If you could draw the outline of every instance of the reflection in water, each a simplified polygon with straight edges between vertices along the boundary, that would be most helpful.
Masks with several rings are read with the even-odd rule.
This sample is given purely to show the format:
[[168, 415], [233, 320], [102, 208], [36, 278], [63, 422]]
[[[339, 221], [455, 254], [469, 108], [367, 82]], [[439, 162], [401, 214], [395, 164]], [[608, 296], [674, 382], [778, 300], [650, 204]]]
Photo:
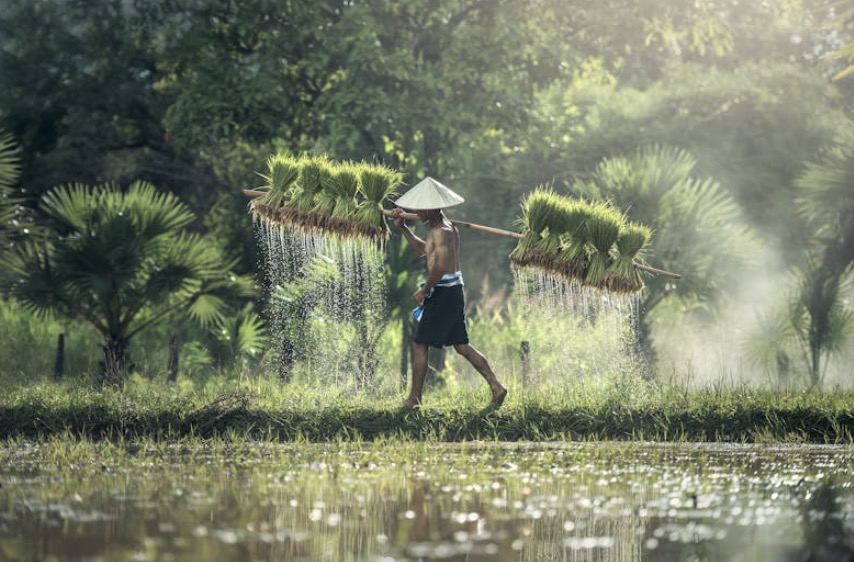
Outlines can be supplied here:
[[232, 450], [169, 450], [129, 455], [120, 448], [70, 464], [59, 460], [49, 446], [0, 450], [0, 560], [345, 561], [594, 561], [598, 562], [696, 560], [852, 561], [854, 544], [851, 461], [854, 449], [837, 447], [777, 447], [613, 444], [453, 445], [396, 443], [379, 445], [246, 446]]

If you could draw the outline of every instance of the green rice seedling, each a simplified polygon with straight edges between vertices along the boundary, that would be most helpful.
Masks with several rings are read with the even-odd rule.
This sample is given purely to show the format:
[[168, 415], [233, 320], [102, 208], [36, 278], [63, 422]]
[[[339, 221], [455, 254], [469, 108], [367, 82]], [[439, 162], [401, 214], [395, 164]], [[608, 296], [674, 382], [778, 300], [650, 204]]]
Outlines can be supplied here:
[[601, 286], [612, 262], [612, 250], [616, 243], [625, 222], [624, 216], [606, 203], [598, 203], [591, 206], [591, 214], [585, 222], [584, 230], [587, 244], [595, 251], [591, 254], [585, 278], [585, 283], [591, 286]]
[[287, 205], [291, 195], [291, 190], [299, 178], [300, 168], [299, 161], [294, 157], [288, 154], [279, 153], [269, 157], [267, 161], [268, 174], [258, 174], [267, 181], [266, 185], [261, 186], [261, 190], [267, 192], [259, 199], [257, 203], [277, 208]]
[[355, 212], [355, 219], [365, 224], [368, 230], [365, 234], [384, 239], [388, 236], [388, 226], [383, 213], [383, 204], [395, 195], [402, 178], [400, 173], [384, 166], [375, 164], [363, 164], [359, 172], [359, 193], [361, 197]]
[[635, 265], [641, 262], [643, 252], [651, 238], [652, 232], [650, 228], [636, 223], [628, 223], [622, 228], [616, 243], [616, 256], [608, 271], [608, 276], [612, 281], [610, 288], [614, 290], [623, 289], [627, 292], [634, 292], [643, 286], [641, 272]]
[[536, 249], [552, 256], [556, 255], [561, 246], [561, 236], [568, 232], [570, 226], [572, 201], [565, 197], [558, 196], [553, 199], [551, 211], [546, 218], [547, 226], [542, 232], [542, 237], [536, 244]]
[[337, 187], [335, 179], [337, 172], [337, 168], [332, 168], [328, 174], [324, 174], [321, 179], [321, 187], [320, 191], [316, 193], [313, 199], [313, 203], [312, 212], [324, 215], [331, 215], [337, 200]]
[[580, 281], [584, 279], [588, 264], [590, 250], [585, 233], [585, 224], [591, 215], [590, 205], [582, 201], [567, 201], [565, 223], [566, 229], [559, 239], [561, 243], [557, 260], [561, 265], [563, 272], [566, 277]]
[[300, 174], [298, 189], [292, 189], [292, 195], [289, 206], [296, 210], [306, 212], [311, 211], [315, 205], [315, 197], [321, 192], [324, 182], [328, 181], [328, 177], [331, 173], [331, 167], [328, 158], [324, 156], [304, 156], [299, 160]]
[[355, 216], [357, 205], [357, 194], [359, 190], [359, 170], [353, 163], [344, 163], [333, 173], [330, 181], [332, 189], [335, 194], [335, 204], [331, 211], [331, 216], [341, 219], [352, 220]]
[[560, 196], [556, 194], [550, 186], [540, 185], [524, 199], [521, 205], [522, 215], [517, 221], [523, 237], [510, 255], [511, 262], [518, 266], [533, 265], [532, 261], [542, 239], [544, 231], [549, 227], [550, 217], [559, 201]]

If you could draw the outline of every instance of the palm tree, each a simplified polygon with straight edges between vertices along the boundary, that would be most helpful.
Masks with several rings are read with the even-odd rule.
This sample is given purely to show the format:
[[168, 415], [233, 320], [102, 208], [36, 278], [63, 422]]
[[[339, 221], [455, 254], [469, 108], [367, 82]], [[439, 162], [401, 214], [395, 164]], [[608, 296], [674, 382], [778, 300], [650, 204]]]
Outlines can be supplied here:
[[796, 182], [800, 195], [797, 201], [799, 209], [811, 227], [821, 255], [820, 259], [812, 259], [800, 270], [798, 287], [790, 315], [795, 332], [808, 354], [807, 362], [811, 385], [820, 384], [823, 374], [822, 361], [827, 361], [827, 356], [842, 349], [847, 343], [854, 324], [851, 311], [844, 303], [847, 273], [854, 267], [854, 194], [851, 189], [854, 184], [854, 151], [847, 146], [839, 146], [830, 150], [819, 163], [810, 164]]
[[845, 305], [843, 299], [846, 287], [843, 277], [835, 273], [832, 268], [825, 267], [819, 262], [812, 260], [799, 272], [797, 289], [790, 307], [790, 319], [794, 333], [803, 350], [811, 387], [817, 386], [821, 384], [830, 354], [842, 351], [854, 326], [854, 315]]
[[808, 164], [806, 170], [795, 182], [799, 192], [797, 202], [799, 210], [813, 230], [815, 239], [819, 240], [824, 248], [824, 265], [840, 275], [854, 264], [854, 183], [854, 150], [845, 144], [829, 150], [820, 162]]
[[48, 222], [45, 235], [18, 245], [13, 253], [11, 267], [15, 279], [5, 286], [6, 292], [37, 313], [55, 312], [84, 320], [94, 326], [104, 339], [104, 374], [107, 382], [118, 383], [128, 364], [128, 347], [132, 338], [141, 331], [179, 315], [186, 315], [204, 325], [210, 325], [221, 316], [228, 299], [252, 295], [253, 285], [248, 278], [235, 275], [218, 250], [198, 234], [184, 231], [195, 217], [188, 207], [172, 194], [159, 192], [150, 184], [138, 180], [125, 191], [112, 184], [93, 186], [75, 184], [57, 188], [42, 196], [40, 207]]
[[683, 278], [677, 282], [661, 277], [648, 278], [640, 306], [638, 344], [649, 354], [650, 313], [665, 301], [676, 300], [686, 312], [711, 312], [731, 285], [754, 260], [757, 238], [752, 230], [740, 221], [740, 210], [734, 199], [714, 180], [694, 178], [695, 158], [682, 149], [655, 146], [641, 149], [630, 155], [608, 158], [599, 164], [589, 179], [577, 182], [569, 188], [577, 194], [596, 199], [610, 200], [633, 220], [653, 228], [654, 234], [649, 251], [660, 268], [681, 273]]
[[0, 264], [8, 249], [13, 238], [14, 223], [18, 210], [18, 202], [13, 196], [13, 189], [17, 183], [20, 173], [16, 145], [11, 135], [0, 132]]

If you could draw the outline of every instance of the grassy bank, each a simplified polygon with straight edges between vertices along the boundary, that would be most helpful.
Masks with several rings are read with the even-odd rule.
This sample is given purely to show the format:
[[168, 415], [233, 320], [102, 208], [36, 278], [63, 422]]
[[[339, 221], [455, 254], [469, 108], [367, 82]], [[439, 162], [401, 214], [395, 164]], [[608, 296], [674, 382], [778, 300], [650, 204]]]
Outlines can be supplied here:
[[747, 388], [719, 388], [696, 391], [678, 387], [643, 384], [595, 386], [591, 385], [540, 386], [536, 388], [511, 387], [510, 398], [500, 411], [484, 409], [489, 400], [484, 388], [444, 388], [427, 393], [422, 410], [406, 412], [398, 408], [402, 393], [358, 390], [351, 387], [283, 386], [261, 380], [250, 383], [221, 380], [201, 388], [183, 385], [173, 386], [137, 379], [121, 390], [95, 390], [68, 384], [40, 384], [9, 389], [0, 400], [0, 438], [38, 439], [60, 434], [121, 440], [227, 437], [282, 441], [375, 440], [385, 438], [444, 441], [609, 440], [854, 443], [854, 392], [810, 392]]

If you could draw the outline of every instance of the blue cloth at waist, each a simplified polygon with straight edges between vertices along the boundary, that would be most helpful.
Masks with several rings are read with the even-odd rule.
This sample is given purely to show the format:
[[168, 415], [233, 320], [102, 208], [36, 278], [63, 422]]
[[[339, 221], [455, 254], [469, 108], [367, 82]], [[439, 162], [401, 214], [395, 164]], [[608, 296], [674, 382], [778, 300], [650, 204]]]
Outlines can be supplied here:
[[[437, 287], [451, 287], [464, 285], [463, 278], [461, 271], [457, 271], [457, 272], [446, 274], [433, 286], [425, 297], [425, 301], [431, 296], [434, 288]], [[423, 311], [424, 304], [422, 303], [412, 310], [412, 316], [416, 321], [420, 321]], [[420, 284], [423, 288], [424, 283]]]
[[457, 272], [446, 274], [435, 284], [435, 286], [442, 287], [450, 287], [460, 285], [464, 285], [463, 278], [461, 271], [457, 271]]

